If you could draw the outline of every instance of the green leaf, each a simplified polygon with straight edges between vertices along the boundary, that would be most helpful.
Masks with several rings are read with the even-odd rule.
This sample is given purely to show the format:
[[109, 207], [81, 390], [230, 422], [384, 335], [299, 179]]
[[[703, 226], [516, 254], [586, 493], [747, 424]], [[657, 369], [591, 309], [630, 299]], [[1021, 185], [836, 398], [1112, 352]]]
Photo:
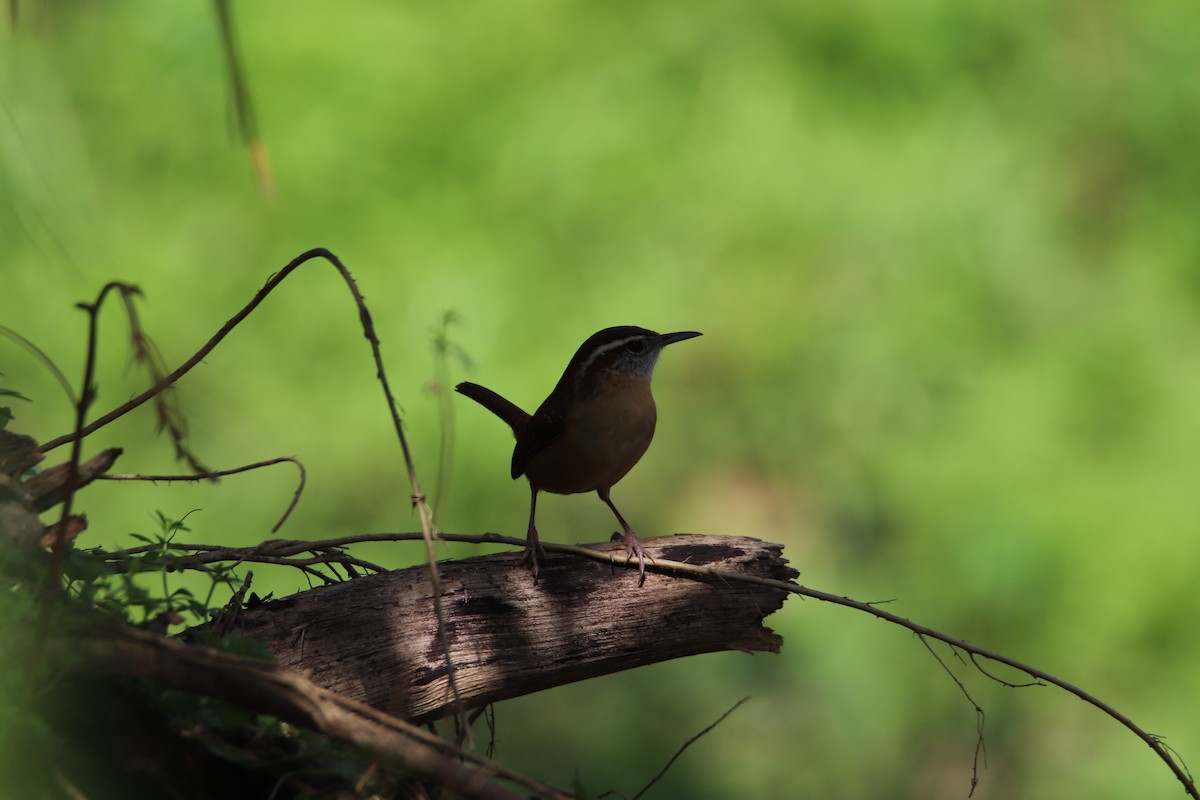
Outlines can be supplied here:
[[105, 561], [103, 552], [99, 553], [92, 551], [70, 548], [67, 553], [63, 566], [64, 573], [70, 580], [92, 582], [113, 574], [113, 567]]

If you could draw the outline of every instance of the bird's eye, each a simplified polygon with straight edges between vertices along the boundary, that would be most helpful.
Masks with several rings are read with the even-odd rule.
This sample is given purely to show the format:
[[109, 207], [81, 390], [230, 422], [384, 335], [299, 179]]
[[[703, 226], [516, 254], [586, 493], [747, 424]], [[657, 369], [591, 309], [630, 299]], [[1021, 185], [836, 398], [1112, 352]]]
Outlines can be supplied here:
[[635, 339], [630, 341], [625, 344], [625, 349], [632, 353], [642, 353], [645, 349], [645, 345], [643, 341]]

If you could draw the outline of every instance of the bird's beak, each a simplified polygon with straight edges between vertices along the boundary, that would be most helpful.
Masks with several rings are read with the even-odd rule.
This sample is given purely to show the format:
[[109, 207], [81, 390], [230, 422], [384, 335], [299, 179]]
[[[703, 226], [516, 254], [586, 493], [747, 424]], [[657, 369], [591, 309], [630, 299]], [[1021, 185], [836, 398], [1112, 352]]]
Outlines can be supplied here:
[[666, 345], [701, 336], [701, 332], [687, 331], [685, 332], [680, 332], [661, 334], [659, 338], [659, 347], [665, 347]]

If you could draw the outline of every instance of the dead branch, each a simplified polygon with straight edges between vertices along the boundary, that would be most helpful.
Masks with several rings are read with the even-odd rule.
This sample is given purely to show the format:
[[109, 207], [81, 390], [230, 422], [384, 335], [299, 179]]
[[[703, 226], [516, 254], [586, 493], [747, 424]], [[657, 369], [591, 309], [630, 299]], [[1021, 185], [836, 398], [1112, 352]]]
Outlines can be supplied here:
[[[242, 548], [199, 544], [173, 544], [171, 549], [186, 552], [191, 555], [180, 555], [173, 553], [144, 561], [142, 566], [154, 566], [170, 571], [180, 571], [218, 562], [233, 562], [233, 567], [248, 562], [273, 564], [303, 569], [322, 564], [340, 564], [348, 568], [359, 568], [371, 572], [385, 572], [384, 567], [346, 553], [339, 544], [316, 541], [275, 539], [265, 541], [255, 546]], [[129, 570], [128, 557], [160, 550], [160, 545], [152, 544], [109, 553], [106, 558], [114, 572], [121, 573]], [[334, 583], [339, 581], [320, 575], [323, 582]], [[410, 539], [421, 539], [421, 533], [406, 535]], [[310, 553], [314, 555], [298, 558], [299, 553]]]
[[198, 482], [202, 480], [209, 480], [216, 482], [217, 478], [234, 475], [282, 463], [293, 463], [299, 471], [298, 484], [291, 501], [272, 529], [273, 533], [278, 531], [286, 521], [296, 506], [304, 489], [306, 481], [306, 471], [302, 462], [294, 457], [280, 457], [224, 470], [201, 472], [188, 475], [168, 474], [151, 475], [139, 474], [102, 474], [95, 477], [100, 480], [115, 481], [176, 482]]
[[[1180, 760], [1176, 759], [1160, 737], [1148, 732], [1113, 706], [1081, 688], [1047, 672], [1000, 653], [983, 648], [863, 602], [802, 586], [791, 586], [786, 591], [858, 610], [907, 629], [922, 638], [926, 637], [943, 642], [954, 650], [967, 653], [977, 665], [979, 658], [1008, 666], [1038, 681], [1053, 685], [1103, 712], [1141, 739], [1172, 772], [1182, 785], [1188, 796], [1200, 800], [1200, 793], [1193, 778]], [[991, 678], [990, 672], [980, 669], [984, 675]], [[1001, 681], [1005, 685], [1013, 684]]]
[[[133, 410], [162, 393], [200, 363], [239, 324], [264, 301], [269, 293], [300, 265], [316, 257], [324, 257], [342, 270], [344, 277], [348, 275], [335, 256], [324, 248], [316, 248], [300, 255], [287, 264], [280, 272], [273, 275], [251, 301], [229, 320], [194, 354], [175, 370], [159, 379], [153, 386], [118, 407], [85, 425], [81, 423], [70, 433], [62, 435], [42, 444], [39, 449], [44, 453], [65, 444], [76, 442]], [[369, 317], [362, 321], [369, 332], [368, 339], [375, 341]], [[114, 284], [105, 287], [101, 294], [101, 300], [106, 291], [114, 285], [134, 289], [123, 284]], [[85, 382], [85, 391], [90, 387]], [[353, 290], [358, 297], [356, 286]], [[94, 306], [101, 303], [99, 298]]]
[[[514, 553], [497, 554], [441, 563], [445, 627], [464, 708], [471, 708], [563, 684], [683, 656], [725, 650], [778, 652], [783, 639], [761, 624], [765, 616], [780, 608], [787, 594], [776, 588], [712, 577], [693, 579], [653, 576], [640, 589], [630, 573], [603, 562], [623, 554], [620, 546], [607, 543], [585, 548], [601, 560], [590, 562], [569, 557], [550, 547], [545, 569], [536, 587]], [[310, 590], [245, 611], [238, 626], [246, 634], [264, 641], [283, 666], [304, 670], [320, 685], [403, 718], [423, 723], [456, 711], [437, 631], [438, 625], [427, 568], [416, 567]], [[698, 568], [786, 582], [797, 574], [783, 560], [780, 546], [745, 537], [680, 535], [644, 541], [648, 554], [661, 561], [686, 562]]]
[[[682, 744], [655, 776], [648, 781], [634, 796], [631, 800], [640, 800], [669, 770], [675, 762], [691, 745], [711, 732], [743, 704], [751, 698], [747, 696], [742, 698], [726, 711], [716, 720]], [[603, 792], [599, 795], [601, 799], [611, 794], [611, 792]]]
[[463, 797], [485, 800], [515, 800], [520, 796], [493, 782], [498, 777], [516, 783], [539, 797], [568, 798], [566, 791], [523, 777], [458, 748], [413, 726], [324, 689], [298, 673], [275, 664], [184, 643], [132, 628], [92, 624], [75, 628], [68, 635], [55, 640], [55, 647], [81, 660], [88, 672], [140, 677], [164, 685], [228, 701], [372, 750], [386, 761], [399, 764], [437, 782]]
[[[39, 512], [45, 511], [64, 501], [68, 490], [70, 466], [67, 462], [52, 467], [25, 481], [23, 487], [30, 497], [33, 505]], [[72, 487], [77, 490], [97, 479], [110, 468], [123, 451], [119, 448], [109, 448], [92, 457], [78, 466], [77, 482]]]

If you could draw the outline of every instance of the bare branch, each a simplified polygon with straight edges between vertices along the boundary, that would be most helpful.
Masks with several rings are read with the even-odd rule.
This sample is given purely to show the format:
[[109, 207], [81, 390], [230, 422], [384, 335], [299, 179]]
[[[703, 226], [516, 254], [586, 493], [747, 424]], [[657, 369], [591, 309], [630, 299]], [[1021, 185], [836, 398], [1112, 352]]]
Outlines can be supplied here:
[[[661, 769], [643, 788], [634, 795], [633, 800], [637, 800], [645, 795], [667, 772], [674, 763], [690, 746], [713, 730], [742, 705], [751, 698], [743, 697], [721, 715], [718, 719], [690, 738], [683, 744]], [[601, 797], [605, 796], [602, 792]]]
[[60, 436], [43, 444], [40, 449], [45, 453], [64, 444], [71, 443], [89, 435], [139, 407], [171, 386], [201, 362], [239, 324], [293, 271], [308, 260], [319, 257], [336, 260], [334, 255], [322, 247], [307, 252], [294, 259], [279, 272], [271, 277], [259, 292], [189, 359], [146, 391], [90, 423], [79, 427], [71, 433]]
[[412, 725], [322, 688], [298, 673], [269, 662], [242, 657], [168, 639], [158, 635], [126, 627], [117, 628], [92, 624], [77, 629], [55, 643], [65, 652], [81, 657], [91, 671], [145, 678], [169, 686], [225, 700], [375, 751], [384, 760], [402, 765], [447, 787], [451, 792], [480, 800], [515, 800], [520, 796], [494, 783], [495, 778], [505, 779], [542, 798], [569, 798], [568, 792], [520, 775], [455, 746]]
[[[212, 563], [232, 561], [235, 567], [243, 562], [265, 563], [304, 569], [318, 565], [342, 564], [347, 567], [356, 567], [372, 572], [387, 572], [384, 567], [350, 555], [337, 549], [309, 547], [293, 547], [293, 543], [275, 539], [287, 546], [277, 551], [271, 548], [273, 541], [247, 548], [229, 548], [220, 546], [172, 544], [171, 548], [195, 554], [182, 556], [171, 554], [149, 559], [143, 564], [173, 571], [189, 569]], [[153, 544], [129, 550], [110, 553], [105, 557], [115, 572], [120, 573], [128, 571], [127, 559], [129, 555], [144, 553], [160, 549], [161, 545]], [[325, 583], [339, 583], [315, 570], [305, 569], [311, 574], [320, 578]], [[303, 558], [295, 557], [291, 552], [313, 552], [312, 556]]]
[[306, 481], [306, 471], [302, 462], [294, 457], [281, 457], [225, 470], [201, 472], [189, 475], [102, 474], [95, 477], [100, 480], [121, 481], [171, 482], [175, 481], [198, 482], [202, 480], [211, 480], [282, 463], [293, 463], [299, 471], [299, 481], [292, 499], [277, 522], [272, 529], [273, 533], [278, 531], [286, 521], [296, 506], [305, 487]]
[[273, 180], [265, 145], [259, 133], [254, 109], [239, 52], [233, 26], [232, 11], [229, 0], [217, 0], [215, 4], [224, 56], [229, 76], [230, 89], [239, 131], [249, 153], [256, 184], [261, 195], [268, 198], [273, 192]]
[[972, 768], [972, 775], [968, 797], [972, 797], [979, 781], [979, 762], [982, 755], [986, 767], [986, 745], [984, 733], [986, 718], [983, 708], [976, 703], [967, 688], [958, 677], [932, 648], [925, 636], [917, 634], [918, 638], [933, 657], [954, 682], [976, 713], [977, 725], [977, 739]]
[[1103, 712], [1141, 739], [1168, 767], [1180, 782], [1189, 796], [1200, 800], [1200, 794], [1193, 779], [1181, 762], [1175, 758], [1156, 736], [1150, 734], [1117, 709], [1077, 686], [1037, 668], [996, 652], [982, 648], [862, 602], [802, 586], [792, 586], [786, 591], [855, 609], [905, 628], [921, 636], [938, 640], [973, 656], [1006, 665], [1035, 679], [1055, 686], [1073, 695]]
[[9, 327], [0, 324], [0, 335], [4, 335], [24, 348], [49, 371], [59, 384], [73, 408], [77, 401], [74, 390], [67, 378], [52, 359], [34, 343]]
[[32, 659], [35, 668], [30, 670], [31, 676], [37, 673], [36, 665], [40, 663], [50, 625], [53, 600], [59, 593], [62, 564], [66, 556], [66, 537], [71, 528], [72, 511], [75, 493], [80, 483], [83, 432], [88, 411], [95, 399], [94, 380], [97, 343], [97, 330], [99, 310], [109, 292], [115, 290], [124, 295], [136, 294], [139, 290], [133, 285], [117, 282], [112, 282], [103, 286], [94, 304], [79, 304], [88, 313], [88, 331], [84, 375], [79, 397], [75, 405], [75, 432], [62, 486], [62, 511], [55, 529], [51, 550], [51, 559], [43, 588], [45, 596], [36, 629]]

